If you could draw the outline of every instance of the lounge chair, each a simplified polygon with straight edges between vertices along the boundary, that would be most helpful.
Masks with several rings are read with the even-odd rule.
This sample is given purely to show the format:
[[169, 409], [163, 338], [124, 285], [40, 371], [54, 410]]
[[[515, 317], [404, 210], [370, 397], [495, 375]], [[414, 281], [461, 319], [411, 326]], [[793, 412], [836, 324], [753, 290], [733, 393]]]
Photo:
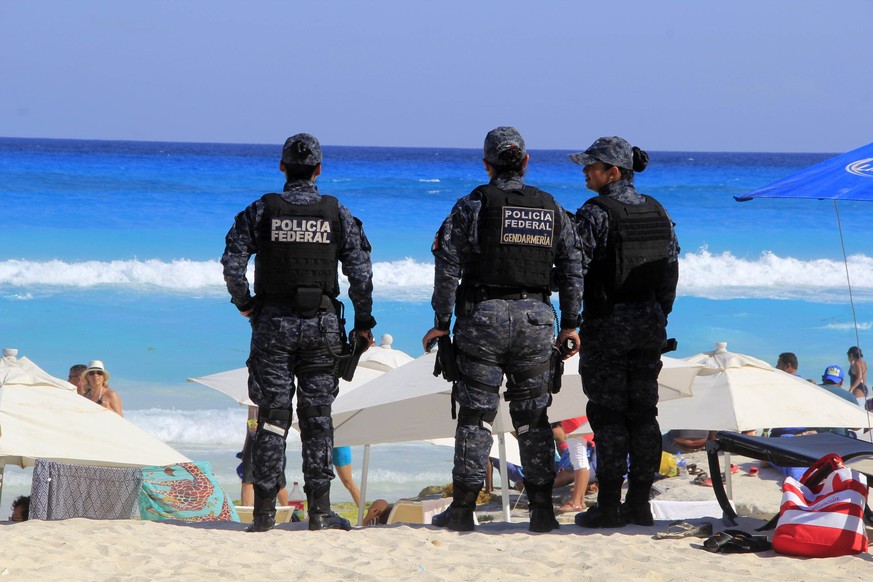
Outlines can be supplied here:
[[[718, 453], [732, 453], [768, 462], [781, 466], [798, 467], [809, 466], [826, 454], [835, 453], [841, 456], [847, 466], [873, 479], [873, 443], [843, 436], [829, 432], [785, 438], [775, 438], [761, 437], [726, 431], [719, 431], [714, 439], [706, 444], [710, 474], [716, 476], [721, 475]], [[712, 479], [714, 493], [724, 514], [725, 521], [731, 525], [736, 525], [737, 514], [731, 505], [721, 479]], [[865, 510], [865, 520], [873, 525], [873, 513], [868, 506]]]

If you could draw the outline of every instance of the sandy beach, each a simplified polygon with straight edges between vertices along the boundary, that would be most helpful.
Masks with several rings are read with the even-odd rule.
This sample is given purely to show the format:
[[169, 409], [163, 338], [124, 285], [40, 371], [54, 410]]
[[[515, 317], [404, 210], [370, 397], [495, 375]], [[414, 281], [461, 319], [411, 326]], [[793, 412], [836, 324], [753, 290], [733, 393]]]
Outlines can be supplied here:
[[[561, 529], [547, 534], [529, 534], [524, 511], [513, 510], [513, 524], [499, 521], [497, 503], [480, 507], [477, 532], [462, 534], [421, 525], [398, 524], [341, 531], [308, 532], [303, 524], [284, 524], [265, 534], [245, 534], [243, 524], [225, 522], [198, 524], [136, 521], [99, 521], [80, 519], [61, 521], [36, 521], [0, 526], [0, 576], [9, 580], [146, 580], [172, 578], [178, 580], [280, 579], [290, 577], [309, 580], [361, 579], [500, 580], [542, 579], [575, 581], [601, 579], [605, 576], [651, 581], [704, 579], [813, 580], [817, 579], [856, 580], [869, 578], [871, 554], [827, 559], [807, 559], [783, 556], [771, 551], [755, 554], [715, 554], [699, 549], [702, 538], [653, 540], [653, 534], [666, 530], [669, 520], [656, 521], [653, 527], [630, 526], [617, 530], [585, 530], [573, 524], [573, 514], [560, 515]], [[757, 462], [735, 457], [739, 469], [734, 475], [734, 499], [741, 515], [771, 515], [777, 511], [780, 498], [780, 473], [768, 467], [752, 478], [747, 471]], [[683, 501], [714, 499], [711, 488], [692, 484], [690, 476], [660, 480], [656, 499]], [[743, 517], [738, 528], [750, 532], [765, 521], [760, 517]], [[730, 527], [714, 516], [690, 521], [712, 523], [716, 532]], [[687, 458], [703, 467], [703, 453], [694, 453]]]

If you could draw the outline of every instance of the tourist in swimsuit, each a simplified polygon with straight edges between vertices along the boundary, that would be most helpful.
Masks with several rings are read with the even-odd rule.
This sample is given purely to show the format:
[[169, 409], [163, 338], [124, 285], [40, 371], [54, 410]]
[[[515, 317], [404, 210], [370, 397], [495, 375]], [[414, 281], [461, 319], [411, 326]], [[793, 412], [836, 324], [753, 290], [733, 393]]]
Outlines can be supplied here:
[[110, 375], [106, 370], [102, 361], [98, 360], [94, 360], [89, 363], [84, 375], [85, 377], [85, 392], [83, 395], [90, 400], [123, 416], [120, 396], [110, 388], [108, 382]]

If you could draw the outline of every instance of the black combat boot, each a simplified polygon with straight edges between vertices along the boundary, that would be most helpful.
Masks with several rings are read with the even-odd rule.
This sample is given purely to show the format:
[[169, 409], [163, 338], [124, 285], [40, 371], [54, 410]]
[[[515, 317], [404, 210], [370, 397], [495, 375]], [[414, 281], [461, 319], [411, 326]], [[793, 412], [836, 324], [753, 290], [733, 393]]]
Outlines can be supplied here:
[[330, 509], [330, 484], [329, 482], [315, 489], [311, 489], [307, 484], [304, 488], [306, 492], [308, 501], [309, 525], [309, 530], [340, 529], [348, 531], [352, 528], [349, 521], [339, 516]]
[[477, 498], [482, 485], [471, 489], [468, 485], [454, 480], [453, 485], [453, 502], [445, 511], [433, 517], [431, 523], [438, 527], [442, 527], [457, 531], [473, 531], [475, 527], [474, 518]]
[[620, 513], [621, 490], [622, 480], [612, 481], [599, 480], [598, 502], [586, 511], [575, 515], [575, 522], [577, 526], [588, 528], [619, 528], [626, 525]]
[[529, 531], [536, 532], [547, 532], [560, 528], [559, 524], [555, 516], [552, 500], [552, 495], [554, 479], [546, 483], [539, 485], [531, 483], [525, 479], [524, 484], [529, 503], [530, 518], [529, 527]]
[[279, 490], [278, 486], [271, 489], [267, 489], [254, 485], [253, 521], [246, 530], [248, 532], [263, 532], [268, 531], [274, 527], [275, 523], [276, 506], [275, 506], [277, 494]]
[[634, 477], [630, 477], [628, 481], [629, 486], [625, 501], [621, 507], [621, 515], [625, 522], [643, 526], [653, 526], [654, 522], [649, 501], [649, 497], [653, 479], [638, 479]]

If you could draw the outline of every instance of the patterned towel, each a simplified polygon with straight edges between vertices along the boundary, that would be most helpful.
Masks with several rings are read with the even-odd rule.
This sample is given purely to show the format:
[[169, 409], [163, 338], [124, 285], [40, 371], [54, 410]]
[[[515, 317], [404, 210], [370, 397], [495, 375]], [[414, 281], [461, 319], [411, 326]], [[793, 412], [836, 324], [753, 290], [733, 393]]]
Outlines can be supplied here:
[[108, 519], [131, 519], [137, 516], [137, 497], [140, 490], [141, 476], [138, 468], [118, 468], [72, 465], [37, 459], [33, 471], [31, 501], [29, 519], [56, 520], [75, 518]]
[[141, 470], [143, 479], [142, 488], [139, 498], [139, 508], [142, 520], [172, 519], [192, 522], [226, 520], [240, 522], [237, 511], [212, 473], [211, 465], [207, 462], [193, 462], [175, 465], [146, 467]]

